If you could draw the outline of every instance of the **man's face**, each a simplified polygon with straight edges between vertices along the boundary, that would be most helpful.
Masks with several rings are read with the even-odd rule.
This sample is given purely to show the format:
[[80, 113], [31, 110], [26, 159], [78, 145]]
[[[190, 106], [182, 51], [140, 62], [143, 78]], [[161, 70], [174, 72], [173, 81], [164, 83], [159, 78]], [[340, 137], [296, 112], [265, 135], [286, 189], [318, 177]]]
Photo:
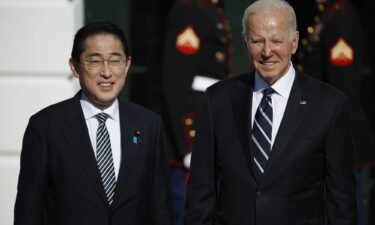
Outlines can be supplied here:
[[248, 19], [247, 50], [254, 67], [265, 81], [270, 84], [274, 83], [289, 70], [291, 55], [295, 53], [298, 45], [298, 31], [291, 38], [291, 29], [290, 24], [288, 21], [288, 13], [284, 10], [278, 10], [270, 13], [262, 13], [251, 15]]
[[125, 56], [123, 46], [120, 40], [116, 36], [109, 34], [98, 34], [87, 38], [84, 43], [84, 50], [80, 56], [80, 63], [75, 62], [72, 58], [70, 61], [70, 66], [74, 75], [79, 79], [81, 87], [84, 93], [96, 106], [102, 110], [109, 107], [116, 99], [124, 85], [126, 76], [131, 62], [130, 57]]

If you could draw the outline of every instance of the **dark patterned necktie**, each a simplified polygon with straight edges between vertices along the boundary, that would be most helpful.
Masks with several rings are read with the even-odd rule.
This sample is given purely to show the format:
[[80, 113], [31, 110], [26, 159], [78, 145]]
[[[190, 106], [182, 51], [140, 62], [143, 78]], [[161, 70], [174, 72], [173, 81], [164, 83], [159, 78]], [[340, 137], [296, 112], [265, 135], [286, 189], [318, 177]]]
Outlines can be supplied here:
[[95, 116], [98, 120], [99, 124], [97, 131], [97, 141], [96, 139], [97, 147], [97, 153], [96, 155], [98, 167], [101, 174], [102, 181], [104, 189], [106, 193], [108, 201], [111, 206], [112, 203], [116, 184], [116, 180], [113, 160], [110, 139], [109, 134], [106, 125], [106, 121], [109, 115], [105, 113], [100, 113]]
[[271, 95], [276, 92], [271, 88], [267, 88], [263, 90], [263, 96], [256, 113], [254, 119], [252, 132], [251, 139], [251, 147], [253, 152], [255, 164], [259, 174], [263, 174], [264, 170], [270, 154], [271, 150], [272, 128], [273, 115]]

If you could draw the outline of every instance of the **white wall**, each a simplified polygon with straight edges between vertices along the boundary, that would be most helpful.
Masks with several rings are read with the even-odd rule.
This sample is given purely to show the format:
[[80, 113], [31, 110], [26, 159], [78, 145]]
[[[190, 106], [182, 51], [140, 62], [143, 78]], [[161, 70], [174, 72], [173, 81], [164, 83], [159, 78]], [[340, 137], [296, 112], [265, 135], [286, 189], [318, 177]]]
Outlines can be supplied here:
[[23, 134], [30, 116], [46, 106], [74, 95], [78, 88], [78, 83], [70, 74], [68, 62], [75, 32], [83, 23], [83, 0], [0, 0], [0, 110], [0, 191], [0, 225], [9, 225], [13, 223], [13, 210], [16, 193], [16, 188], [19, 169], [19, 155], [21, 148]]

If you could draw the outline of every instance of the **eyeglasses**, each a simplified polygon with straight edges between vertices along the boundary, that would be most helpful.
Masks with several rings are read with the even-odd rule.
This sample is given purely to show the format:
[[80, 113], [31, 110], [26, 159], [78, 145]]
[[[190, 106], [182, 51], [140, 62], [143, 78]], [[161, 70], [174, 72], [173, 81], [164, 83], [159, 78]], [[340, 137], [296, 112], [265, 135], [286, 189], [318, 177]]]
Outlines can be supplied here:
[[91, 70], [98, 70], [102, 68], [103, 68], [105, 62], [107, 62], [107, 65], [112, 69], [121, 69], [125, 65], [127, 60], [122, 57], [113, 56], [106, 60], [100, 57], [93, 57], [86, 60], [82, 60], [82, 62], [86, 67], [86, 69]]

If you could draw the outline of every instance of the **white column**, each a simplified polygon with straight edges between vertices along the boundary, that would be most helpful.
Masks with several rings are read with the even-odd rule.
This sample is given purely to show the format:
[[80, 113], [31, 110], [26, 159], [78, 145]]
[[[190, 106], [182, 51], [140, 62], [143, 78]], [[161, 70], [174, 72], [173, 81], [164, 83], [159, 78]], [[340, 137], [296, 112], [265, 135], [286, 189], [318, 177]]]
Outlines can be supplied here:
[[74, 36], [77, 29], [83, 25], [83, 0], [0, 0], [0, 107], [0, 181], [0, 224], [9, 225], [13, 224], [13, 213], [19, 169], [19, 156], [21, 148], [23, 134], [30, 116], [45, 107], [51, 104], [73, 96], [78, 89], [78, 83], [71, 75], [68, 64]]

